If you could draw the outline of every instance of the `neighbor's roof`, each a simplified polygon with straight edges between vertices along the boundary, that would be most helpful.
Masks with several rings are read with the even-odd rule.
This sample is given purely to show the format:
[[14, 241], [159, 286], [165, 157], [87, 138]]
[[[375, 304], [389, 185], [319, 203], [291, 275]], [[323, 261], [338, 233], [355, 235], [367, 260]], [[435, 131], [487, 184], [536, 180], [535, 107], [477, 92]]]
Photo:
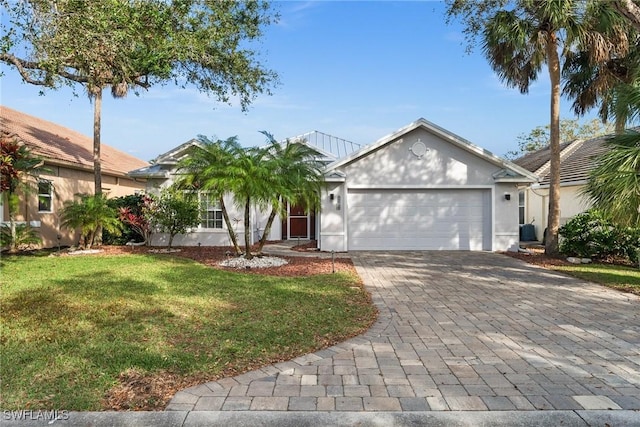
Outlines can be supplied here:
[[[15, 135], [21, 141], [31, 148], [33, 154], [40, 156], [50, 163], [65, 166], [89, 170], [93, 170], [93, 139], [70, 129], [48, 121], [14, 110], [5, 106], [0, 106], [0, 130], [5, 134]], [[111, 147], [105, 144], [101, 144], [102, 173], [123, 176], [130, 170], [148, 166], [147, 162]]]
[[[588, 179], [589, 172], [595, 167], [594, 157], [604, 154], [608, 149], [606, 142], [610, 136], [601, 136], [587, 140], [575, 140], [561, 144], [561, 164], [560, 179], [561, 183], [582, 183]], [[534, 173], [538, 176], [540, 185], [549, 185], [550, 181], [550, 149], [548, 146], [541, 149], [521, 157], [512, 162]]]

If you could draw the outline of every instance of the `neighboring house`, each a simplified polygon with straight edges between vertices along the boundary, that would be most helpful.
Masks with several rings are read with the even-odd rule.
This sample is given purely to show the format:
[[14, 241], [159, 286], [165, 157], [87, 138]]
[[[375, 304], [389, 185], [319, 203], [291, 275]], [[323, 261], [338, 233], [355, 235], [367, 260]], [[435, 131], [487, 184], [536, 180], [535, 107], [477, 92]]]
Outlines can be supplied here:
[[[326, 189], [321, 196], [321, 211], [313, 217], [290, 207], [287, 216], [272, 229], [268, 239], [317, 238], [319, 249], [325, 251], [382, 250], [517, 250], [519, 241], [518, 206], [518, 188], [536, 181], [536, 177], [528, 171], [495, 155], [424, 119], [420, 119], [396, 132], [358, 150], [334, 159], [326, 155]], [[196, 232], [185, 236], [176, 244], [229, 245], [218, 205], [203, 194], [201, 200], [206, 210], [202, 223]], [[159, 157], [151, 167], [131, 172], [130, 176], [148, 179], [150, 187], [167, 185], [172, 181], [176, 163], [196, 141], [191, 141]], [[258, 239], [267, 214], [253, 208], [251, 223], [254, 239]], [[230, 213], [231, 218], [241, 218], [238, 211]], [[237, 232], [243, 232], [239, 221]], [[304, 138], [310, 144], [313, 138]]]
[[[28, 146], [33, 154], [43, 158], [46, 171], [41, 173], [33, 193], [21, 198], [18, 217], [18, 221], [27, 221], [40, 231], [44, 247], [66, 246], [78, 243], [79, 233], [61, 228], [59, 213], [65, 202], [73, 200], [75, 194], [81, 193], [94, 194], [93, 155], [93, 142], [91, 138], [57, 124], [28, 115], [4, 106], [0, 106], [0, 131], [5, 135], [14, 137]], [[110, 197], [117, 197], [132, 194], [145, 188], [145, 180], [136, 180], [126, 175], [127, 171], [146, 166], [148, 163], [102, 143], [101, 148], [102, 170], [102, 191]], [[0, 221], [8, 221], [7, 207], [3, 206], [0, 210]]]
[[[585, 140], [575, 140], [561, 144], [560, 203], [560, 225], [564, 224], [572, 217], [588, 209], [590, 205], [588, 199], [582, 196], [581, 192], [587, 181], [589, 173], [594, 166], [593, 158], [602, 154], [607, 150], [606, 143], [606, 136]], [[521, 225], [532, 223], [535, 227], [535, 233], [537, 241], [543, 241], [544, 231], [547, 227], [550, 177], [550, 148], [546, 147], [523, 156], [512, 162], [536, 175], [539, 181], [520, 190], [518, 197], [519, 209], [519, 221]]]

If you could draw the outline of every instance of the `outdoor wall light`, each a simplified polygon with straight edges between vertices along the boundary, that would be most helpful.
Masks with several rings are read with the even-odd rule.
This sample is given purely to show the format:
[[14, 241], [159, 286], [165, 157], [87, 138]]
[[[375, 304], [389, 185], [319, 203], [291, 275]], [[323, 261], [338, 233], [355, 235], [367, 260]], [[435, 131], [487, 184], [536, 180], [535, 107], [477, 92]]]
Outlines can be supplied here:
[[334, 194], [332, 193], [330, 193], [329, 196], [330, 201], [333, 201], [334, 199]]
[[504, 199], [507, 201], [511, 200], [511, 194], [507, 193], [504, 194]]

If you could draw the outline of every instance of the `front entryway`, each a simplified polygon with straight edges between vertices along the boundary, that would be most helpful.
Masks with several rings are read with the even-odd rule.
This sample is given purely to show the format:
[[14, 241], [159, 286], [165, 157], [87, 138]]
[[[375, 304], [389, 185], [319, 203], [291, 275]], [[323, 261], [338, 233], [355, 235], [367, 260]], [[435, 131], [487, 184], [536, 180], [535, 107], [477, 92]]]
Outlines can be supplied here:
[[311, 240], [315, 239], [316, 223], [315, 211], [306, 212], [304, 207], [300, 205], [288, 205], [287, 217], [283, 220], [282, 229], [282, 240], [299, 239]]

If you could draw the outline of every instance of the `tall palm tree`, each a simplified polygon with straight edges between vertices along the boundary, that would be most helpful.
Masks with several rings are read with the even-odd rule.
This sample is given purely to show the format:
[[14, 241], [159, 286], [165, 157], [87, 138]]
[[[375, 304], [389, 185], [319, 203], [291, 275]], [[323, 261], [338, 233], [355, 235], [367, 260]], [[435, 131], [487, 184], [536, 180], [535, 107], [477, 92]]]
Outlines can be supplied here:
[[283, 143], [277, 142], [270, 133], [263, 131], [269, 142], [266, 168], [272, 170], [272, 184], [269, 188], [270, 192], [267, 197], [271, 200], [271, 211], [257, 250], [260, 254], [270, 232], [274, 220], [277, 214], [285, 215], [287, 205], [303, 205], [307, 211], [316, 210], [320, 204], [320, 194], [324, 181], [322, 170], [322, 164], [316, 160], [318, 153], [304, 142], [292, 142], [288, 140]]
[[547, 66], [551, 87], [550, 110], [550, 183], [548, 225], [546, 237], [545, 252], [550, 255], [558, 255], [558, 232], [560, 216], [559, 202], [560, 176], [560, 140], [559, 136], [561, 81], [561, 70], [560, 51], [569, 49], [574, 43], [582, 38], [585, 32], [581, 24], [580, 2], [572, 0], [520, 0], [513, 10], [498, 10], [488, 21], [482, 33], [483, 51], [493, 69], [504, 83], [512, 87], [517, 87], [521, 93], [527, 93], [532, 82], [536, 80], [543, 66]]
[[226, 227], [236, 255], [240, 255], [242, 251], [238, 244], [236, 235], [232, 225], [224, 199], [225, 194], [229, 192], [229, 189], [236, 185], [235, 166], [236, 159], [243, 149], [238, 142], [236, 137], [231, 137], [225, 140], [210, 141], [206, 136], [198, 136], [199, 144], [190, 151], [188, 156], [179, 162], [177, 170], [179, 177], [176, 182], [180, 187], [202, 192], [207, 192], [219, 202]]
[[582, 193], [591, 200], [594, 208], [602, 212], [616, 224], [632, 227], [640, 227], [640, 131], [629, 131], [621, 135], [617, 135], [608, 141], [610, 149], [597, 159], [597, 165], [591, 172], [587, 183]]

